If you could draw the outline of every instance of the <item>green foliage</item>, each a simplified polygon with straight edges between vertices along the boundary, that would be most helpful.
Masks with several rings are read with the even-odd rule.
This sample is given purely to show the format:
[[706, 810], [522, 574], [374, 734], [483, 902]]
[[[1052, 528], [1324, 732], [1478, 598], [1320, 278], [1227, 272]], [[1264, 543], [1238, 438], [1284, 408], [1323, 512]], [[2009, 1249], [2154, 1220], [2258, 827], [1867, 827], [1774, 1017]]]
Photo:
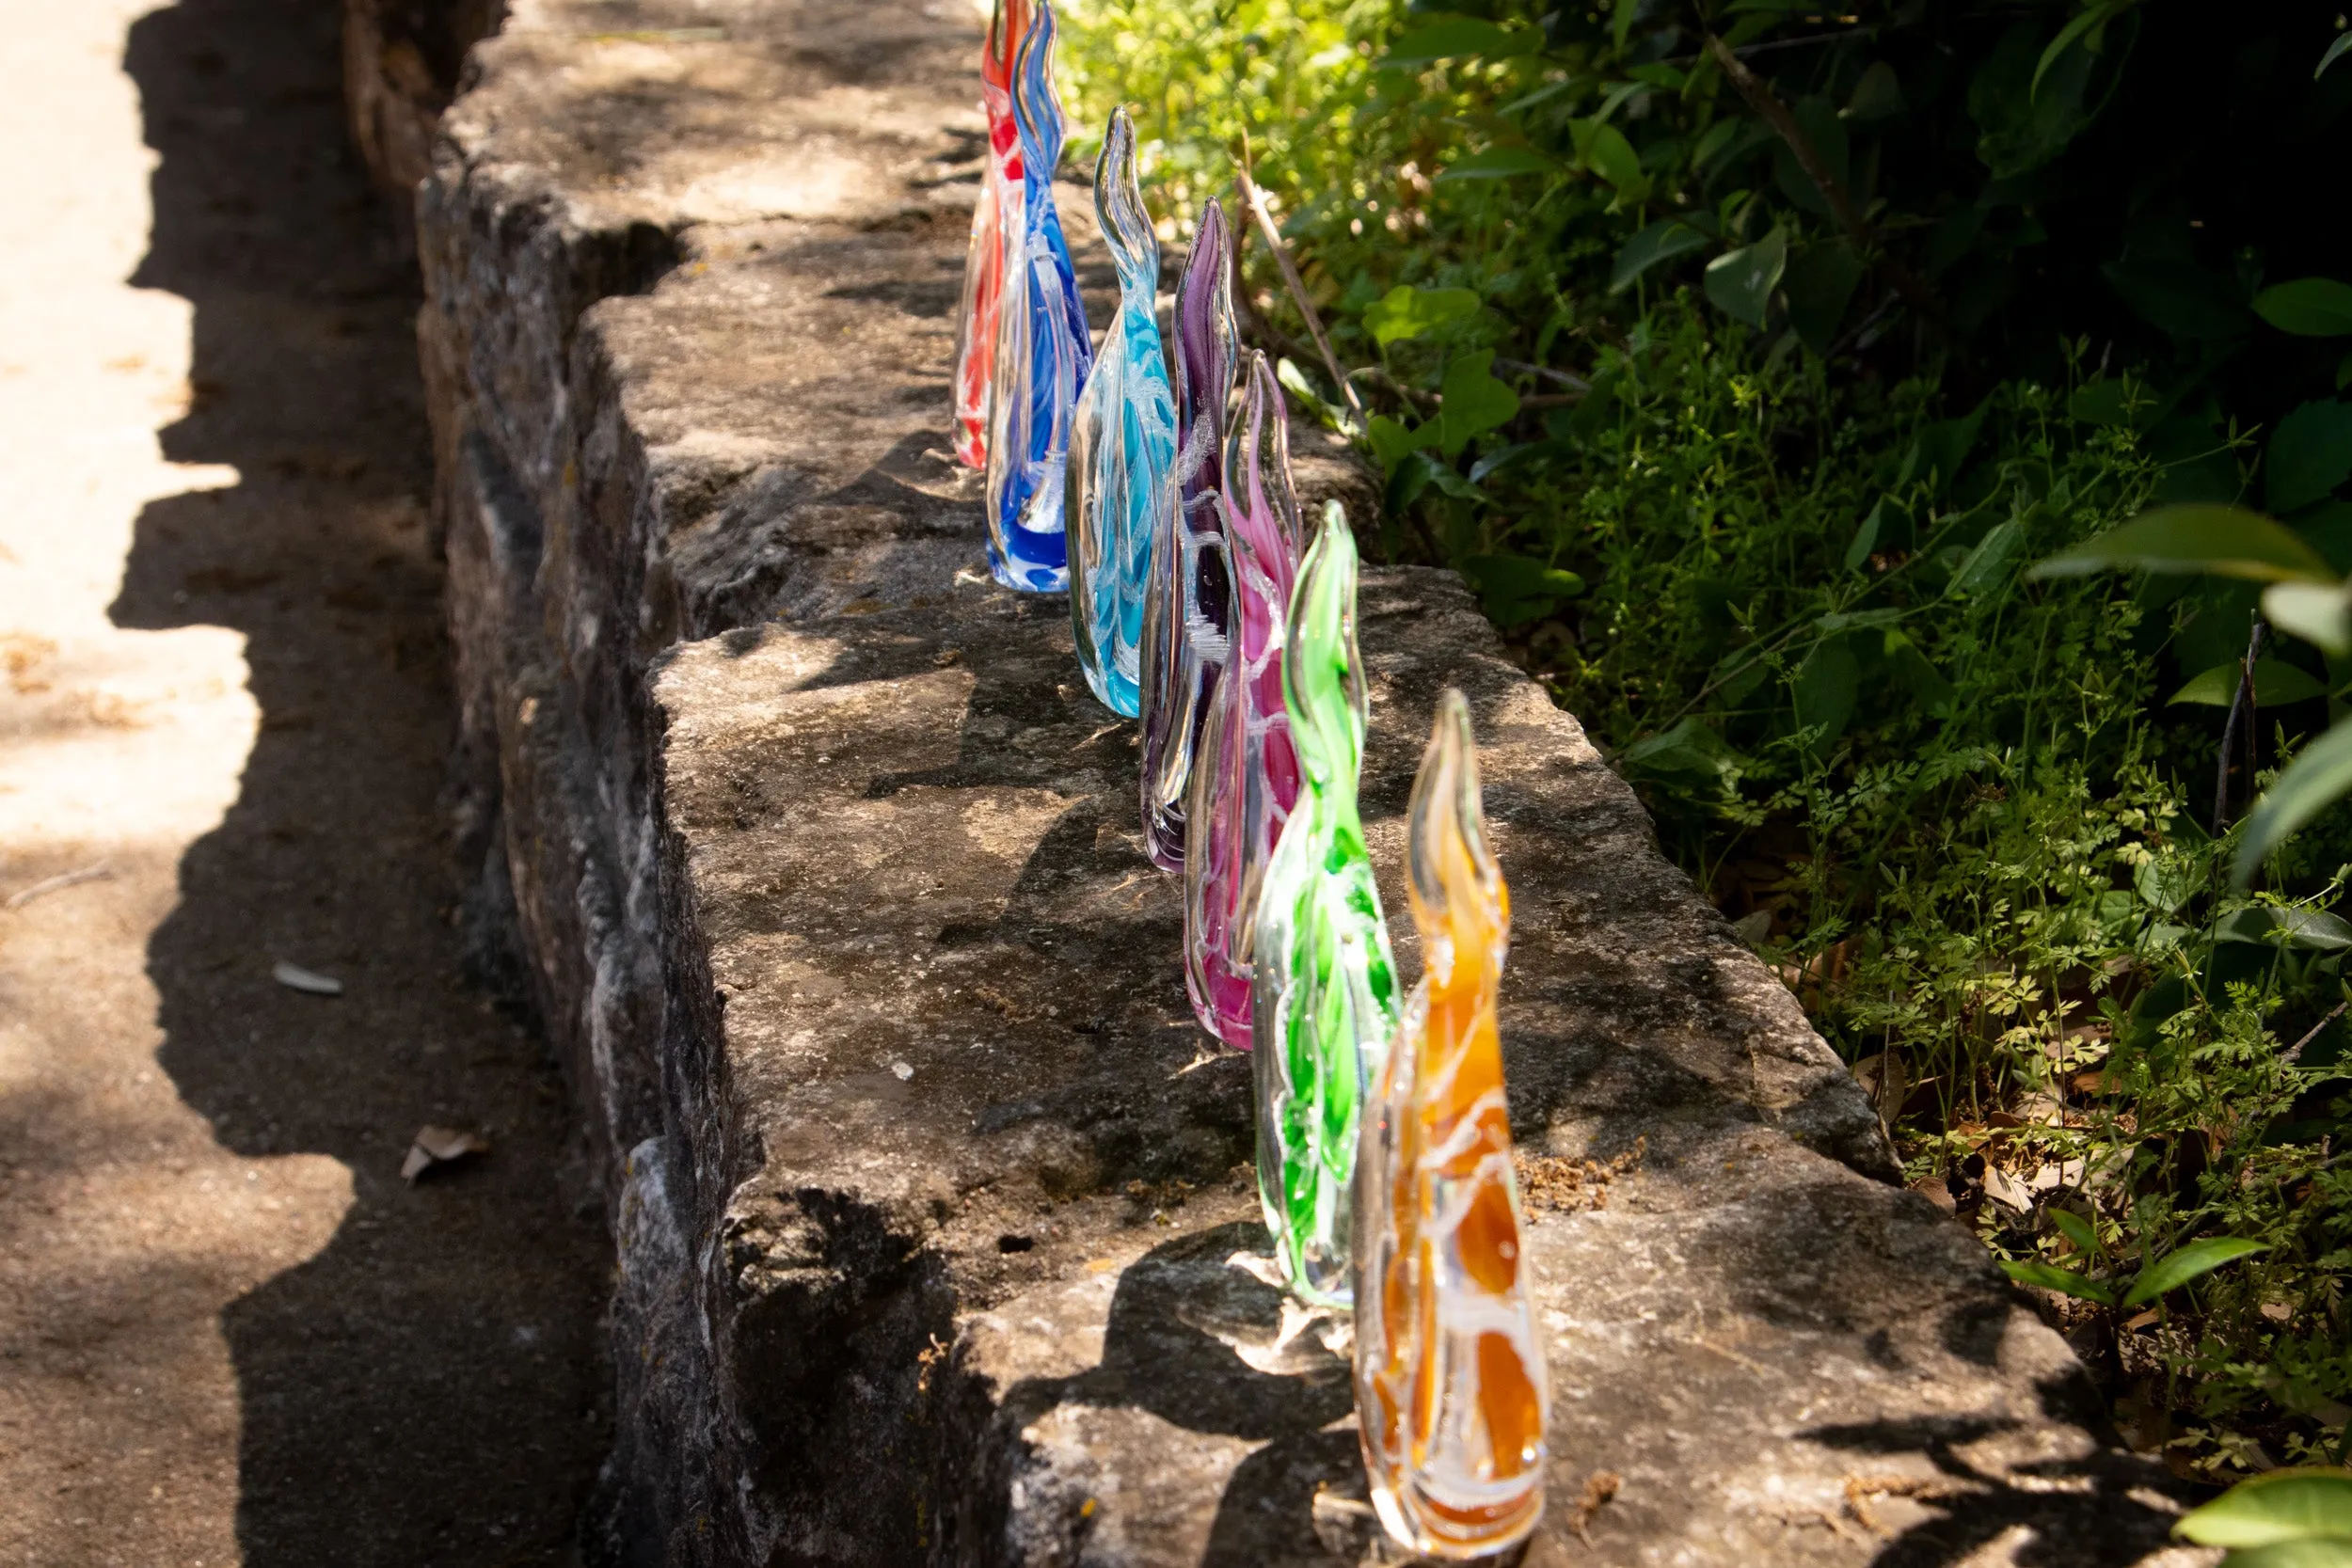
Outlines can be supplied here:
[[[2209, 1465], [2337, 1451], [2352, 1400], [2352, 1177], [2343, 963], [2352, 931], [2329, 927], [2352, 833], [2328, 803], [2352, 778], [2352, 743], [2327, 730], [2352, 674], [2352, 504], [2335, 499], [2352, 474], [2352, 277], [2309, 171], [2339, 163], [2352, 94], [2332, 8], [2299, 0], [2230, 12], [2078, 0], [1968, 8], [1874, 0], [1833, 13], [1764, 0], [1681, 7], [1635, 0], [1564, 8], [1502, 0], [1077, 0], [1068, 39], [1084, 126], [1123, 100], [1137, 115], [1154, 204], [1180, 232], [1248, 155], [1356, 391], [1387, 502], [1371, 552], [1457, 565], [1509, 641], [1645, 795], [1669, 849], [1756, 943], [1874, 1091], [1914, 1173], [1975, 1184], [1975, 1225], [2013, 1271], [2104, 1325], [2110, 1379], [2159, 1389]], [[1255, 235], [1244, 252], [1245, 330], [1280, 358], [1297, 406], [1338, 423], [1342, 396]], [[2247, 735], [2283, 773], [2247, 823], [2214, 822], [2216, 756], [2258, 608], [2282, 632], [2257, 664]], [[2261, 782], [2240, 757], [2222, 775], [2239, 808]], [[2232, 886], [2233, 858], [2264, 870], [2262, 892]]]
[[2244, 1481], [2220, 1497], [2183, 1516], [2175, 1533], [2198, 1544], [2231, 1548], [2222, 1568], [2342, 1568], [2352, 1563], [2352, 1473], [2339, 1468], [2312, 1466], [2271, 1472]]

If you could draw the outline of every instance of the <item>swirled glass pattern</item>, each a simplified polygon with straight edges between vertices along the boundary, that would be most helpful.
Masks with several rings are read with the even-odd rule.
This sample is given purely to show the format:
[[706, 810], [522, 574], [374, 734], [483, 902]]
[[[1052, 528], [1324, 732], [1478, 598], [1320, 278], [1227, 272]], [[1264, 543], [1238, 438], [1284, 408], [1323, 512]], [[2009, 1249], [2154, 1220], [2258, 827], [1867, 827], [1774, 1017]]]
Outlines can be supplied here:
[[1283, 699], [1301, 775], [1299, 796], [1275, 847], [1260, 889], [1252, 954], [1254, 1069], [1259, 1187], [1279, 1262], [1293, 1292], [1311, 1304], [1343, 1307], [1352, 1304], [1353, 1190], [1362, 1111], [1399, 1015], [1394, 963], [1360, 818], [1358, 793], [1369, 707], [1355, 631], [1359, 557], [1342, 505], [1329, 500], [1292, 599], [1282, 655]]
[[1190, 998], [1200, 1023], [1231, 1046], [1246, 1050], [1252, 1043], [1250, 948], [1259, 883], [1299, 791], [1299, 768], [1282, 697], [1282, 652], [1286, 619], [1299, 563], [1301, 531], [1289, 461], [1287, 420], [1281, 388], [1263, 354], [1253, 350], [1222, 452], [1223, 482], [1217, 502], [1224, 526], [1221, 550], [1230, 592], [1224, 657], [1211, 685], [1187, 800], [1184, 862], [1186, 975]]
[[982, 103], [987, 130], [980, 189], [974, 211], [959, 309], [953, 378], [955, 456], [968, 467], [985, 467], [997, 315], [1005, 278], [1007, 191], [1021, 182], [1022, 171], [1012, 102], [1013, 57], [1027, 26], [1026, 0], [997, 0], [984, 44], [981, 66]]
[[1140, 658], [1145, 606], [1155, 551], [1172, 548], [1174, 493], [1171, 481], [1177, 436], [1175, 408], [1155, 312], [1159, 248], [1136, 182], [1134, 125], [1122, 107], [1113, 112], [1096, 170], [1094, 195], [1097, 214], [1120, 281], [1120, 302], [1079, 399], [1070, 444], [1068, 503], [1071, 610], [1078, 657], [1092, 691], [1113, 712], [1132, 718], [1140, 712]]
[[1174, 310], [1174, 357], [1178, 440], [1174, 474], [1173, 548], [1156, 555], [1146, 607], [1141, 663], [1142, 814], [1147, 853], [1164, 870], [1183, 869], [1187, 793], [1211, 685], [1225, 657], [1229, 589], [1218, 501], [1223, 427], [1239, 357], [1239, 336], [1231, 290], [1231, 240], [1222, 206], [1214, 200], [1204, 208], [1180, 279]]
[[1076, 396], [1090, 369], [1091, 346], [1070, 255], [1055, 203], [1053, 179], [1064, 143], [1063, 115], [1054, 79], [1054, 48], [1057, 24], [1051, 0], [1035, 0], [1035, 11], [1015, 58], [1013, 107], [1022, 167], [1017, 198], [1001, 211], [1007, 262], [993, 366], [986, 503], [991, 569], [1000, 583], [1025, 592], [1055, 592], [1066, 587], [1067, 561], [1064, 507], [1068, 441]]
[[1535, 1326], [1512, 1149], [1496, 1009], [1510, 922], [1507, 888], [1486, 843], [1470, 711], [1459, 691], [1442, 697], [1410, 804], [1407, 895], [1422, 939], [1426, 974], [1406, 1002], [1378, 1087], [1360, 1158], [1355, 1353], [1359, 1428], [1375, 1507], [1390, 1534], [1411, 1550], [1454, 1560], [1499, 1551], [1526, 1537], [1542, 1513], [1547, 1374]]

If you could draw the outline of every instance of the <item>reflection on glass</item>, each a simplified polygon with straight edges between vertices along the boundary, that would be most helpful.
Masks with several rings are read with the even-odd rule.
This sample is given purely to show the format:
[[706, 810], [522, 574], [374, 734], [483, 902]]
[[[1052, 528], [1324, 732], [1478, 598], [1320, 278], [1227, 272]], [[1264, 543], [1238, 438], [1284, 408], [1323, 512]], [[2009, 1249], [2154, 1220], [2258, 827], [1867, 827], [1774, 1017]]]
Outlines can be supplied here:
[[1359, 1426], [1375, 1506], [1390, 1534], [1412, 1551], [1456, 1560], [1499, 1551], [1530, 1533], [1541, 1513], [1547, 1382], [1525, 1263], [1497, 1021], [1498, 987], [1508, 943], [1508, 890], [1486, 845], [1469, 708], [1459, 691], [1445, 692], [1411, 798], [1407, 894], [1422, 943], [1426, 974], [1410, 997], [1381, 1076], [1360, 1158], [1355, 1353]]
[[1252, 999], [1248, 956], [1259, 882], [1299, 790], [1299, 772], [1281, 691], [1284, 623], [1299, 562], [1300, 526], [1289, 463], [1286, 417], [1280, 387], [1262, 352], [1251, 351], [1244, 388], [1222, 451], [1223, 483], [1217, 504], [1225, 526], [1221, 555], [1229, 592], [1225, 656], [1211, 686], [1185, 811], [1186, 978], [1195, 1011], [1204, 1027], [1236, 1049], [1250, 1046]]
[[1071, 546], [1071, 608], [1078, 657], [1092, 691], [1116, 713], [1133, 718], [1140, 712], [1139, 660], [1146, 597], [1156, 552], [1173, 548], [1174, 492], [1170, 483], [1176, 444], [1175, 410], [1154, 308], [1159, 249], [1136, 184], [1134, 124], [1122, 107], [1111, 119], [1096, 170], [1094, 204], [1120, 280], [1120, 303], [1079, 400], [1070, 448], [1068, 507]]
[[1054, 81], [1053, 53], [1057, 22], [1050, 0], [1036, 0], [1035, 13], [1014, 59], [1013, 113], [1021, 158], [1021, 184], [1009, 190], [998, 217], [1005, 233], [1005, 284], [993, 362], [986, 503], [991, 570], [1007, 586], [1029, 592], [1058, 592], [1066, 583], [1064, 498], [1068, 442], [1076, 396], [1091, 366], [1090, 341], [1051, 185], [1064, 142], [1063, 116]]
[[1357, 802], [1369, 705], [1355, 631], [1359, 556], [1343, 508], [1331, 500], [1303, 566], [1289, 615], [1282, 657], [1284, 704], [1300, 770], [1300, 792], [1261, 883], [1251, 953], [1258, 1173], [1262, 1198], [1279, 1263], [1293, 1293], [1312, 1304], [1343, 1307], [1352, 1304], [1353, 1188], [1362, 1108], [1398, 1020], [1395, 970]]
[[1223, 425], [1238, 362], [1239, 336], [1232, 295], [1229, 232], [1221, 204], [1212, 201], [1203, 211], [1178, 286], [1174, 314], [1177, 423], [1173, 549], [1156, 554], [1146, 608], [1141, 669], [1142, 814], [1148, 855], [1164, 869], [1180, 871], [1184, 862], [1186, 799], [1197, 744], [1207, 715], [1207, 691], [1224, 659], [1229, 592], [1218, 502]]

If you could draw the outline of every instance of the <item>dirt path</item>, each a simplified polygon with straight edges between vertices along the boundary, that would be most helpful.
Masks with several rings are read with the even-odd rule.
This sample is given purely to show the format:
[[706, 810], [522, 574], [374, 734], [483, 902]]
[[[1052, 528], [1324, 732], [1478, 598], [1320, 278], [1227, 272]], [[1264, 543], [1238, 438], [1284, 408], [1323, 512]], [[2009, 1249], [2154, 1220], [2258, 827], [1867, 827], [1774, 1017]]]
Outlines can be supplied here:
[[[12, 209], [0, 232], [0, 1563], [476, 1564], [569, 1561], [570, 1526], [604, 1441], [595, 1317], [607, 1264], [540, 1045], [464, 978], [452, 916], [458, 895], [437, 800], [450, 724], [437, 578], [421, 500], [429, 479], [411, 331], [416, 285], [342, 133], [334, 0], [198, 0], [143, 14], [138, 0], [0, 0], [0, 169]], [[399, 1176], [410, 1134], [428, 1121], [490, 1131], [493, 1153], [409, 1188]], [[340, 998], [307, 996], [272, 981], [280, 958], [341, 979]]]

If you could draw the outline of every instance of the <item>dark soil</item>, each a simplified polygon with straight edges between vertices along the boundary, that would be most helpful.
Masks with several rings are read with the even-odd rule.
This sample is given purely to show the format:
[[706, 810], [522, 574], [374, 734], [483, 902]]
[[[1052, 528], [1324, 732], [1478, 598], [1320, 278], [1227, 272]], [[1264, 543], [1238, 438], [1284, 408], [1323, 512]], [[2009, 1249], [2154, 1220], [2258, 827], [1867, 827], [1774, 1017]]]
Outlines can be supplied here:
[[[151, 247], [134, 281], [194, 302], [193, 408], [162, 435], [169, 459], [236, 467], [242, 483], [155, 502], [144, 511], [114, 620], [126, 628], [226, 625], [244, 633], [262, 724], [234, 808], [182, 862], [182, 900], [149, 947], [166, 1037], [160, 1065], [237, 1155], [327, 1154], [351, 1168], [356, 1201], [326, 1249], [230, 1305], [223, 1318], [242, 1398], [237, 1534], [247, 1568], [569, 1562], [573, 1522], [606, 1441], [597, 1317], [609, 1259], [596, 1201], [572, 1144], [562, 1087], [533, 1028], [467, 978], [453, 923], [460, 891], [438, 800], [453, 721], [437, 550], [429, 516], [430, 457], [413, 336], [417, 271], [351, 149], [342, 122], [335, 0], [188, 0], [135, 24], [125, 65], [141, 91], [148, 142], [160, 152]], [[403, 1154], [423, 1123], [486, 1132], [491, 1152], [404, 1183]], [[335, 975], [345, 994], [324, 1000], [272, 983], [276, 958]]]

